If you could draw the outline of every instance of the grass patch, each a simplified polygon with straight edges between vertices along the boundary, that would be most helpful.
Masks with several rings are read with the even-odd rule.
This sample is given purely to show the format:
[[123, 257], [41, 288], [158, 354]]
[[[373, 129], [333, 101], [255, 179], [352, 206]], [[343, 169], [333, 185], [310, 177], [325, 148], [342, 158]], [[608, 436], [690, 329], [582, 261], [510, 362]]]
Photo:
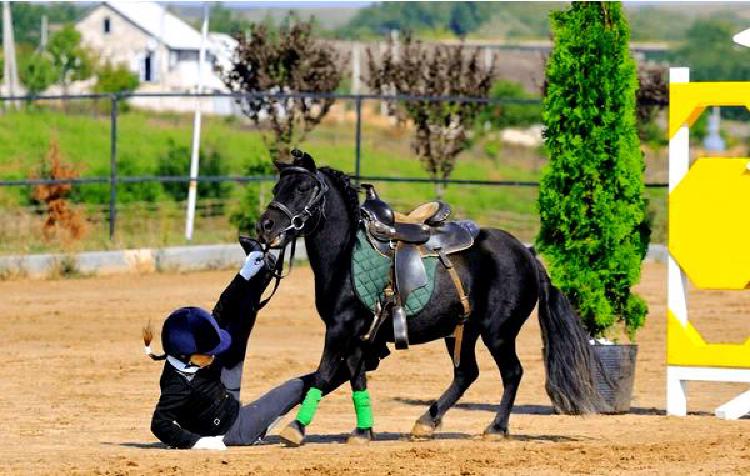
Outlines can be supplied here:
[[[77, 165], [82, 176], [109, 176], [110, 122], [107, 114], [66, 114], [50, 107], [0, 114], [0, 179], [21, 179], [30, 177], [46, 152], [51, 138], [56, 137], [65, 160]], [[109, 242], [107, 202], [109, 195], [109, 185], [79, 185], [76, 201], [85, 211], [90, 230], [79, 249], [102, 249], [183, 245], [185, 203], [175, 201], [164, 193], [159, 184], [146, 184], [139, 188], [131, 184], [119, 184], [117, 239]], [[150, 175], [156, 173], [160, 157], [168, 153], [170, 141], [189, 149], [192, 133], [192, 116], [131, 110], [118, 116], [117, 166], [124, 175]], [[538, 188], [449, 185], [443, 198], [453, 205], [457, 216], [471, 218], [483, 225], [504, 228], [527, 242], [532, 240], [538, 227], [536, 204]], [[490, 138], [494, 147], [485, 147], [486, 141], [480, 140], [460, 156], [452, 177], [459, 179], [505, 180], [538, 180], [546, 160], [542, 150], [525, 147], [512, 147]], [[411, 133], [406, 127], [389, 127], [372, 123], [365, 118], [362, 133], [361, 174], [368, 176], [386, 176], [429, 177], [410, 149]], [[228, 174], [245, 175], [249, 165], [269, 158], [263, 139], [264, 131], [235, 118], [203, 116], [202, 146], [220, 153]], [[0, 231], [0, 253], [58, 251], [58, 245], [41, 241], [38, 210], [30, 208], [31, 187], [2, 187], [0, 191], [0, 223], [7, 224]], [[300, 147], [311, 153], [319, 165], [328, 165], [350, 174], [354, 173], [355, 138], [353, 122], [330, 120], [316, 128]], [[238, 204], [244, 187], [234, 184], [227, 199], [218, 205], [200, 203], [193, 243], [232, 242], [238, 233], [227, 217]], [[406, 210], [435, 197], [434, 187], [430, 184], [376, 183], [380, 194], [397, 208]], [[648, 191], [654, 218], [653, 242], [665, 242], [665, 193], [661, 190]], [[649, 175], [659, 177], [666, 169], [665, 157], [649, 163]], [[270, 200], [270, 185], [266, 184], [261, 198], [263, 204]]]

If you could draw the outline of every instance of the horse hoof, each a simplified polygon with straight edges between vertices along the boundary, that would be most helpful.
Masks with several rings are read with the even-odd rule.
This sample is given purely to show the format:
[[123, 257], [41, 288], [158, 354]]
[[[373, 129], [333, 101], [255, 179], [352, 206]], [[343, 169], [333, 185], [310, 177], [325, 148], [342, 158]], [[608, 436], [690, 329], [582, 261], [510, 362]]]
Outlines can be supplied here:
[[410, 437], [414, 441], [433, 439], [435, 430], [439, 426], [432, 419], [429, 414], [425, 414], [416, 421], [411, 431]]
[[283, 429], [279, 434], [279, 436], [283, 445], [289, 447], [299, 447], [304, 443], [305, 435], [305, 430], [303, 425], [295, 419]]
[[509, 433], [507, 429], [500, 429], [491, 424], [485, 430], [483, 434], [483, 439], [489, 441], [501, 441], [505, 440], [509, 438]]
[[367, 444], [374, 439], [374, 434], [372, 428], [363, 429], [357, 428], [347, 437], [347, 444], [358, 445], [363, 445]]

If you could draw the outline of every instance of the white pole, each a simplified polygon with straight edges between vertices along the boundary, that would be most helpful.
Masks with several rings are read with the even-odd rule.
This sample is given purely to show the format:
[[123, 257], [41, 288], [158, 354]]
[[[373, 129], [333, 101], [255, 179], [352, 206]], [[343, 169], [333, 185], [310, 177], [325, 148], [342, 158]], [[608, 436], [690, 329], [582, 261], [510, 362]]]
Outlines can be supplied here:
[[360, 46], [359, 42], [352, 42], [352, 70], [351, 93], [354, 94], [360, 94], [360, 78], [361, 74], [360, 67]]
[[42, 15], [41, 20], [40, 39], [39, 50], [42, 51], [46, 49], [48, 37], [48, 19], [47, 15]]
[[[687, 295], [687, 277], [671, 255], [668, 258], [667, 277], [668, 309], [683, 326], [688, 324]], [[669, 161], [669, 192], [673, 190], [689, 171], [690, 163], [689, 126], [683, 125], [675, 135], [670, 138], [668, 151]], [[679, 377], [679, 372], [672, 366], [667, 366], [666, 411], [667, 415], [685, 416], [687, 411], [687, 405], [686, 382]], [[670, 67], [669, 72], [669, 83], [684, 83], [690, 81], [690, 69], [685, 67]]]
[[[3, 1], [3, 41], [4, 59], [4, 92], [12, 97], [18, 93], [17, 88], [19, 83], [16, 64], [16, 59], [12, 20], [11, 10], [9, 1]], [[16, 108], [19, 106], [18, 101], [13, 101], [9, 104]]]
[[[185, 237], [189, 242], [192, 238], [194, 224], [197, 188], [197, 183], [196, 179], [198, 175], [201, 126], [201, 98], [196, 96], [196, 109], [195, 109], [191, 159], [189, 188], [188, 195], [187, 214], [185, 232]], [[207, 40], [209, 14], [208, 3], [204, 3], [204, 17], [202, 27], [202, 36], [199, 57], [198, 74], [197, 93], [201, 93], [203, 84], [203, 75], [206, 52], [205, 51]]]

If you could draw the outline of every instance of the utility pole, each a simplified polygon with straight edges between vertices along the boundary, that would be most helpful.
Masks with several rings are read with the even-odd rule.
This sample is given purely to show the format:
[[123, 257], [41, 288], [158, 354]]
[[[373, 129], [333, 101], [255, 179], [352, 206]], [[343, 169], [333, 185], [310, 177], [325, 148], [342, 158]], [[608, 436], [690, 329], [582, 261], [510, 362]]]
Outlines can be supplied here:
[[360, 43], [355, 41], [356, 42], [352, 42], [352, 67], [351, 90], [351, 94], [360, 94], [360, 79], [361, 75], [360, 52]]
[[[4, 63], [3, 94], [13, 96], [17, 93], [19, 81], [17, 71], [15, 49], [10, 1], [3, 1], [3, 43]], [[18, 106], [17, 101], [10, 101], [13, 108]]]
[[40, 34], [40, 38], [39, 51], [45, 51], [48, 39], [48, 19], [47, 15], [42, 15], [41, 20]]

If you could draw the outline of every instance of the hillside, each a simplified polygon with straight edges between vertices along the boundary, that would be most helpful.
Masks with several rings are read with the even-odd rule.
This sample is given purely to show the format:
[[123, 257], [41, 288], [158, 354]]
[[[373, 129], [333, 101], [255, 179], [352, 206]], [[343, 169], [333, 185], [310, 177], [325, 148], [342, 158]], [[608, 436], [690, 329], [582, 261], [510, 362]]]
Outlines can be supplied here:
[[[451, 22], [463, 22], [463, 28], [469, 38], [488, 39], [549, 39], [549, 28], [548, 15], [551, 10], [564, 8], [564, 3], [556, 2], [442, 2], [436, 3], [418, 2], [418, 6], [411, 2], [380, 2], [361, 9], [346, 26], [338, 30], [338, 34], [346, 38], [380, 36], [390, 28], [411, 30], [424, 37], [447, 36], [457, 36]], [[747, 27], [750, 22], [750, 2], [717, 2], [674, 2], [625, 2], [634, 41], [681, 41], [694, 20], [700, 18], [718, 18], [729, 21], [739, 29]], [[478, 14], [474, 16], [463, 14], [466, 5], [475, 5], [474, 9]]]

